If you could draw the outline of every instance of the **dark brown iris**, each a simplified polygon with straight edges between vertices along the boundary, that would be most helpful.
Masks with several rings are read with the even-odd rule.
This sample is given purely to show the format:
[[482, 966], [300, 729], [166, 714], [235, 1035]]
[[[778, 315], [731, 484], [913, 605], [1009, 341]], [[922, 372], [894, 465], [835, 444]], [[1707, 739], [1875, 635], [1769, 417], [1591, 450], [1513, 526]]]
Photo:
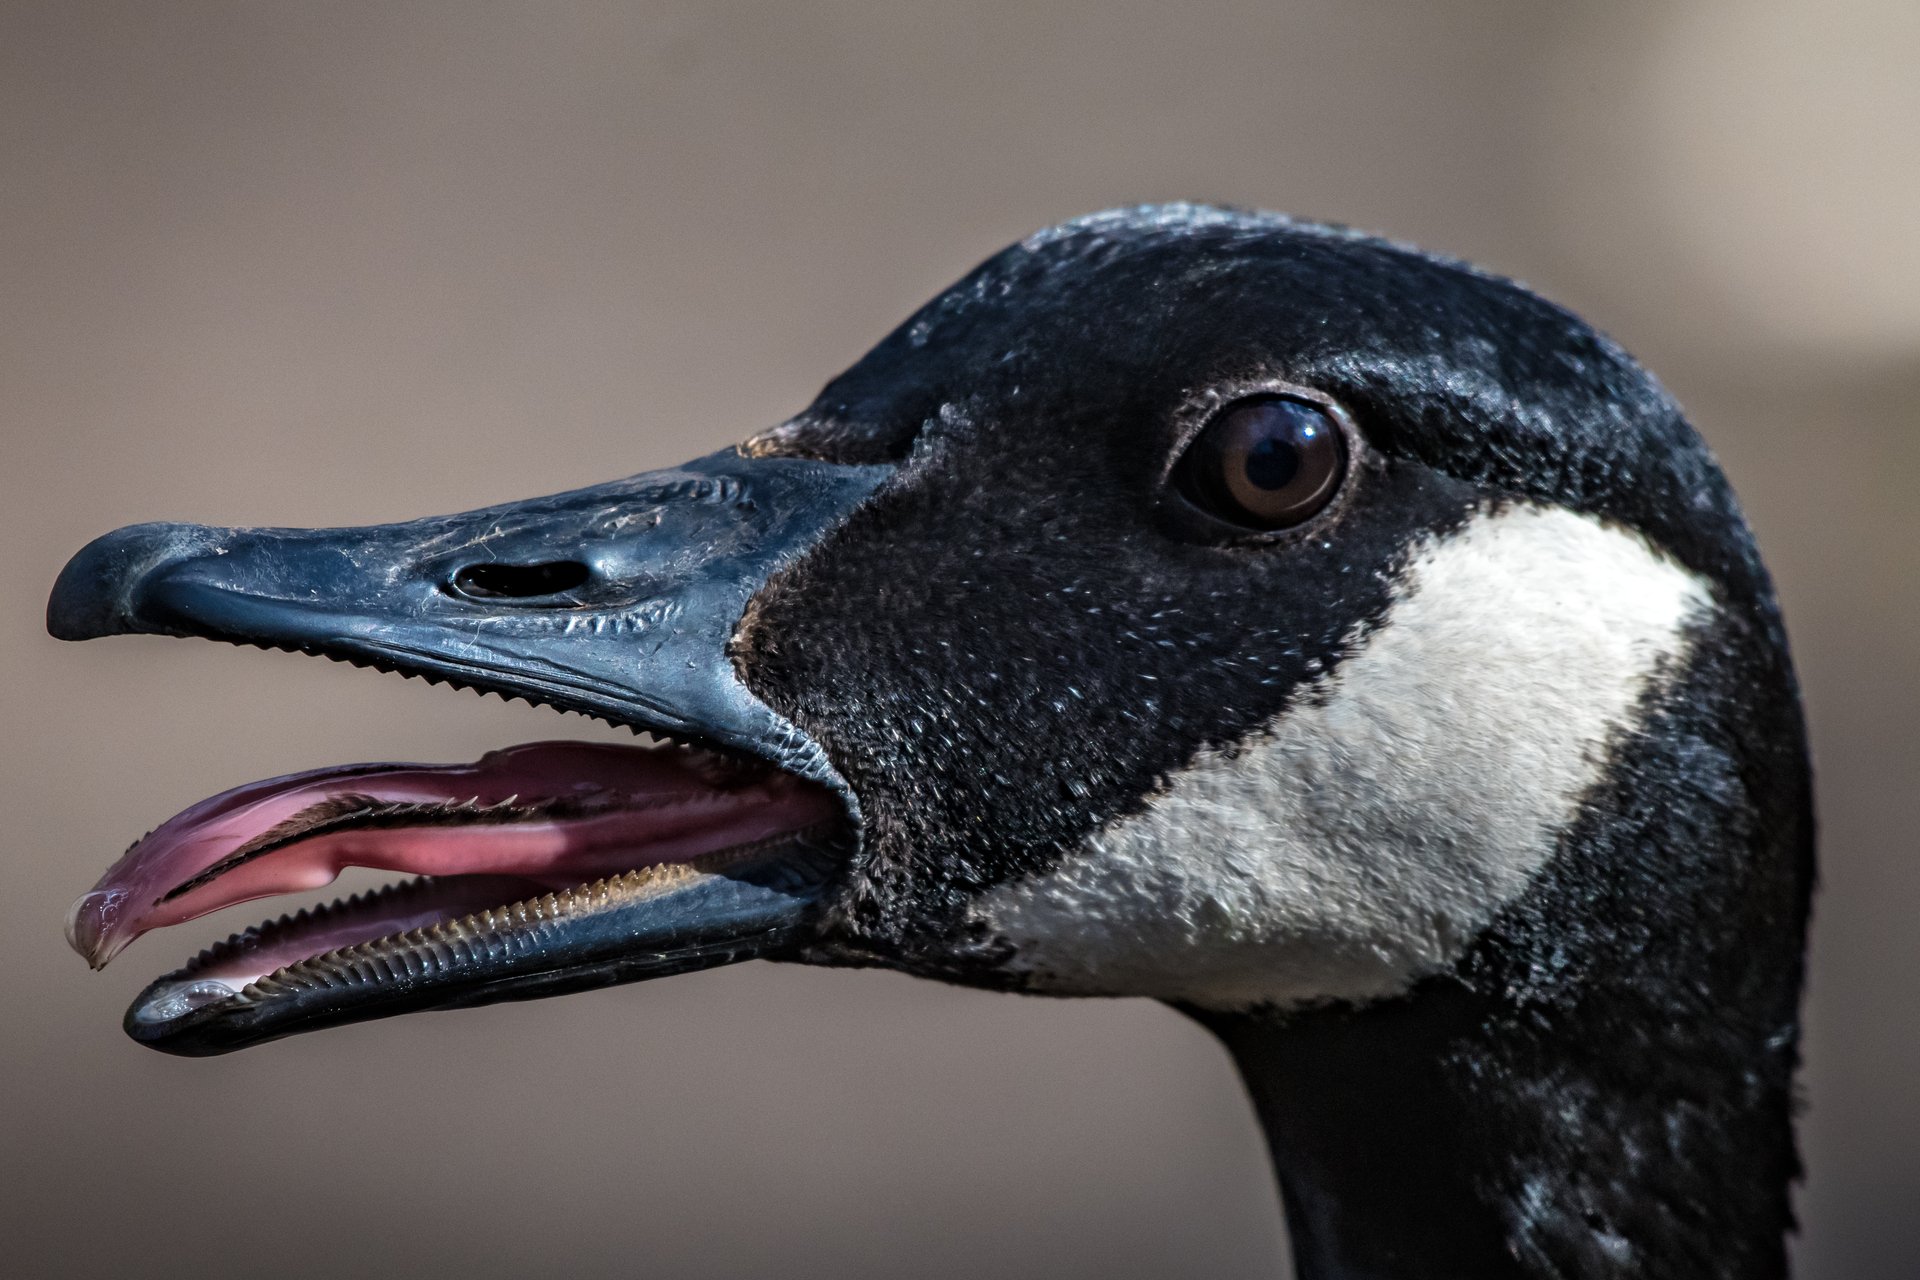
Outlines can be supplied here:
[[1231, 404], [1203, 429], [1178, 464], [1176, 479], [1185, 497], [1219, 520], [1253, 530], [1268, 531], [1298, 526], [1324, 508], [1334, 496], [1346, 471], [1346, 446], [1339, 426], [1326, 411], [1311, 403], [1283, 397], [1262, 397]]

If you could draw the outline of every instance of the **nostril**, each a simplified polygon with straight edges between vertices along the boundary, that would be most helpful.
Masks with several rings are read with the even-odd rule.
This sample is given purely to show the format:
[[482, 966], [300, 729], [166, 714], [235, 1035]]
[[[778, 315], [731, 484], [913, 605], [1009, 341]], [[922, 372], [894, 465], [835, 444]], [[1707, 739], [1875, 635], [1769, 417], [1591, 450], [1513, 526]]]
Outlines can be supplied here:
[[578, 561], [563, 560], [526, 565], [502, 563], [482, 563], [465, 566], [453, 575], [451, 585], [458, 593], [475, 598], [533, 598], [563, 593], [585, 584], [591, 576], [588, 566]]

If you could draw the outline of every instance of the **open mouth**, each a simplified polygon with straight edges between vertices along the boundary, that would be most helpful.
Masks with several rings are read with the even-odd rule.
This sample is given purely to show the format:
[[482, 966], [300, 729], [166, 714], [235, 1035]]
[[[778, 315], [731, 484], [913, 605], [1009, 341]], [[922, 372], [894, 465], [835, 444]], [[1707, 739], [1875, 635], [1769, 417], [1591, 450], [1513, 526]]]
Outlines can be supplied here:
[[393, 871], [401, 882], [369, 894], [303, 910], [236, 935], [149, 985], [124, 1021], [135, 1040], [179, 1054], [216, 1053], [320, 1027], [413, 1011], [541, 996], [798, 951], [819, 935], [822, 902], [857, 848], [858, 802], [817, 742], [756, 697], [736, 670], [729, 643], [758, 590], [876, 490], [890, 469], [723, 452], [673, 468], [547, 497], [397, 524], [335, 529], [233, 529], [171, 524], [133, 525], [95, 539], [63, 568], [48, 602], [48, 630], [71, 640], [143, 632], [294, 650], [574, 711], [688, 745], [618, 747], [559, 742], [513, 747], [464, 765], [368, 764], [325, 769], [243, 786], [191, 807], [140, 841], [73, 908], [71, 942], [97, 967], [142, 933], [244, 901], [322, 889], [346, 866]]
[[[791, 897], [826, 876], [844, 817], [831, 791], [745, 755], [672, 744], [650, 747], [551, 742], [514, 746], [465, 765], [365, 764], [317, 770], [241, 786], [189, 808], [134, 844], [69, 913], [68, 940], [97, 968], [142, 934], [242, 902], [321, 889], [347, 867], [376, 868], [408, 877], [377, 891], [304, 909], [234, 935], [147, 986], [128, 1011], [126, 1029], [137, 1039], [188, 1053], [228, 1047], [216, 1027], [291, 1033], [351, 1003], [358, 1017], [549, 990], [564, 968], [568, 988], [618, 980], [593, 962], [633, 962], [666, 897], [722, 889], [745, 901], [761, 890]], [[718, 953], [679, 946], [677, 969], [736, 954], [752, 927], [725, 937]], [[670, 940], [654, 938], [653, 957], [665, 962]], [[282, 1004], [302, 1006], [291, 1019], [273, 1016]]]

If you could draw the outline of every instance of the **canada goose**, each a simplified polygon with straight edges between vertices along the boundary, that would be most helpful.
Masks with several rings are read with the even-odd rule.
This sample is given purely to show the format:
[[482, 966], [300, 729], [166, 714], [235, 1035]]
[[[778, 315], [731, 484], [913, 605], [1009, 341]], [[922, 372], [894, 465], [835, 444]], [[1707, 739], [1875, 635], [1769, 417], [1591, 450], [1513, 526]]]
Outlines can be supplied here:
[[253, 783], [190, 808], [135, 845], [74, 908], [71, 941], [98, 966], [139, 933], [251, 898], [320, 888], [345, 864], [426, 877], [248, 930], [147, 987], [126, 1016], [133, 1038], [171, 1052], [206, 1055], [345, 1021], [558, 993], [752, 958], [889, 967], [953, 982], [1060, 996], [1155, 996], [1199, 1018], [1235, 1056], [1268, 1135], [1303, 1277], [1781, 1276], [1795, 1162], [1789, 1111], [1813, 844], [1808, 769], [1794, 678], [1770, 585], [1726, 480], [1666, 393], [1607, 338], [1514, 283], [1380, 239], [1267, 214], [1175, 204], [1109, 211], [1048, 229], [998, 254], [915, 314], [790, 421], [681, 468], [450, 517], [330, 531], [134, 525], [82, 549], [54, 586], [48, 627], [65, 639], [144, 631], [288, 648], [581, 711], [660, 736], [658, 748], [530, 744], [459, 766], [357, 765]]

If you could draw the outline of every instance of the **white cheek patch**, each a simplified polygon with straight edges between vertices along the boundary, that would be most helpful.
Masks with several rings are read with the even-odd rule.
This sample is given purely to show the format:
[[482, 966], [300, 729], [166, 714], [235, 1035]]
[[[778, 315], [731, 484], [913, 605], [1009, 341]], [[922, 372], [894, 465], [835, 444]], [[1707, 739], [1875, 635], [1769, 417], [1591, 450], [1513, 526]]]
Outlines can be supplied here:
[[1073, 994], [1146, 995], [1223, 1009], [1385, 997], [1448, 965], [1543, 866], [1605, 766], [1608, 740], [1629, 724], [1648, 684], [1683, 655], [1687, 627], [1711, 607], [1706, 585], [1628, 530], [1559, 508], [1523, 506], [1483, 515], [1414, 554], [1384, 621], [1329, 675], [1235, 751], [1201, 753], [1137, 814], [1109, 824], [1048, 874], [997, 888], [976, 906], [981, 920], [1016, 946], [1011, 968], [1028, 973], [1034, 989]]

